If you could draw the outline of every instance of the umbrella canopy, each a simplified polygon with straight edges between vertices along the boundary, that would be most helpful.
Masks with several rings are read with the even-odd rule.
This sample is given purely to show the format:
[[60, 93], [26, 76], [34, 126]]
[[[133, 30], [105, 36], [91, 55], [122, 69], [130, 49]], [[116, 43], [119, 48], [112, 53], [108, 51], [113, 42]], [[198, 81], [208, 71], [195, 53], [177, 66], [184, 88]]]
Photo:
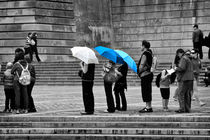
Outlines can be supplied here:
[[101, 46], [96, 47], [94, 49], [102, 56], [116, 63], [123, 64], [123, 60], [119, 55], [118, 53], [117, 53], [112, 49]]
[[121, 56], [119, 57], [123, 57], [122, 58], [128, 65], [133, 71], [137, 73], [137, 67], [135, 62], [128, 54], [123, 51], [119, 50], [115, 50], [115, 52], [119, 55]]
[[71, 47], [72, 54], [73, 56], [83, 61], [87, 64], [89, 64], [93, 63], [97, 64], [99, 63], [94, 51], [91, 49], [87, 47], [76, 46], [72, 48]]

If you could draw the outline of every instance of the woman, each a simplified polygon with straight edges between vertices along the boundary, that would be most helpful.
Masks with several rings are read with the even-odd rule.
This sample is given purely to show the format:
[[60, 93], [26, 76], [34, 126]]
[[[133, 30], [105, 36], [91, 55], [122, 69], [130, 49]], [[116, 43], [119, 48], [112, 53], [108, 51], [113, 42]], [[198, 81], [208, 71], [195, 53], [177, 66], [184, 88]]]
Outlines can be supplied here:
[[[124, 90], [126, 89], [127, 91], [127, 83], [126, 76], [127, 78], [128, 67], [127, 63], [123, 62], [125, 63], [121, 65], [117, 70], [121, 76], [116, 82], [114, 87], [114, 91], [116, 104], [116, 110], [121, 111], [126, 111], [127, 109], [127, 103]], [[120, 103], [120, 99], [122, 103], [122, 108], [120, 104]]]
[[81, 77], [82, 79], [82, 87], [83, 99], [85, 110], [85, 112], [81, 112], [81, 115], [89, 115], [94, 114], [94, 101], [93, 88], [94, 80], [95, 68], [95, 64], [87, 64], [82, 61], [80, 64], [82, 71]]

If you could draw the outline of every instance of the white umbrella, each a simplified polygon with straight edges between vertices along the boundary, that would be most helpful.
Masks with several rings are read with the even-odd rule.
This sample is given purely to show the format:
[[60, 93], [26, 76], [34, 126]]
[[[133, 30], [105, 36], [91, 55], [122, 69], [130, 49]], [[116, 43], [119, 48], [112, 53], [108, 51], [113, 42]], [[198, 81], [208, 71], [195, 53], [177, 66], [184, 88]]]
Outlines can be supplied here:
[[87, 64], [89, 64], [93, 63], [97, 64], [99, 63], [94, 51], [91, 49], [87, 47], [76, 46], [72, 48], [71, 47], [72, 54], [73, 56], [83, 61]]

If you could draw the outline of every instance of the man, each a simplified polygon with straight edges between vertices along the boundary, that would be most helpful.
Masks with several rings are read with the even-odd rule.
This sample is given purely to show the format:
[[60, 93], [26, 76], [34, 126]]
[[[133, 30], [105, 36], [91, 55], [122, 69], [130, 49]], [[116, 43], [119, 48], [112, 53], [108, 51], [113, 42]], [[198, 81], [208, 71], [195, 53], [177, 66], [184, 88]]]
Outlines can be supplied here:
[[141, 80], [141, 88], [143, 101], [146, 102], [146, 107], [139, 111], [140, 113], [153, 112], [152, 105], [151, 107], [152, 95], [152, 87], [153, 73], [151, 72], [152, 60], [153, 59], [152, 55], [152, 51], [150, 49], [150, 43], [148, 41], [144, 40], [142, 42], [142, 47], [141, 49], [142, 53], [141, 57], [137, 66], [137, 71], [139, 76]]
[[198, 24], [194, 24], [193, 28], [194, 30], [192, 36], [193, 46], [194, 50], [196, 50], [199, 54], [200, 59], [203, 59], [202, 45], [203, 41], [203, 32], [198, 28]]
[[190, 59], [190, 51], [187, 51], [184, 53], [183, 49], [178, 49], [177, 52], [178, 56], [181, 58], [179, 63], [178, 67], [175, 68], [175, 70], [177, 73], [177, 81], [181, 82], [180, 83], [179, 91], [178, 96], [179, 103], [180, 107], [180, 109], [174, 112], [181, 113], [189, 113], [191, 108], [191, 93], [193, 89], [193, 81], [194, 77], [193, 70], [193, 65], [191, 60]]

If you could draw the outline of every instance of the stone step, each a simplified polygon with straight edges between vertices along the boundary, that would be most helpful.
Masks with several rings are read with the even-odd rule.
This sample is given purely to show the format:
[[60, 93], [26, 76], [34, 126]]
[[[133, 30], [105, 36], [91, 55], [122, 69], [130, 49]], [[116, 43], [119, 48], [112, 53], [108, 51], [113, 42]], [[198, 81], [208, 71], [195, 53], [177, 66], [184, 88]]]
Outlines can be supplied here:
[[0, 128], [0, 134], [106, 134], [125, 135], [208, 135], [206, 136], [210, 135], [210, 129], [191, 129], [171, 128]]
[[107, 122], [102, 122], [96, 121], [92, 122], [88, 121], [83, 121], [75, 122], [77, 121], [71, 122], [64, 122], [60, 121], [62, 122], [0, 122], [0, 128], [171, 128], [194, 129], [209, 129], [210, 127], [210, 122], [132, 122], [134, 121], [126, 122], [117, 121]]
[[19, 140], [47, 140], [70, 140], [141, 140], [139, 139], [146, 140], [152, 140], [156, 139], [163, 140], [209, 140], [210, 138], [210, 136], [205, 136], [195, 135], [197, 136], [191, 135], [125, 135], [105, 134], [107, 135], [103, 134], [10, 134], [4, 135], [6, 134], [0, 134], [0, 139]]
[[0, 122], [79, 122], [83, 121], [88, 122], [130, 122], [181, 122], [179, 123], [186, 122], [210, 122], [210, 117], [208, 116], [165, 116], [141, 116], [88, 116], [84, 115], [86, 116], [57, 116], [59, 117], [51, 116], [0, 116]]

